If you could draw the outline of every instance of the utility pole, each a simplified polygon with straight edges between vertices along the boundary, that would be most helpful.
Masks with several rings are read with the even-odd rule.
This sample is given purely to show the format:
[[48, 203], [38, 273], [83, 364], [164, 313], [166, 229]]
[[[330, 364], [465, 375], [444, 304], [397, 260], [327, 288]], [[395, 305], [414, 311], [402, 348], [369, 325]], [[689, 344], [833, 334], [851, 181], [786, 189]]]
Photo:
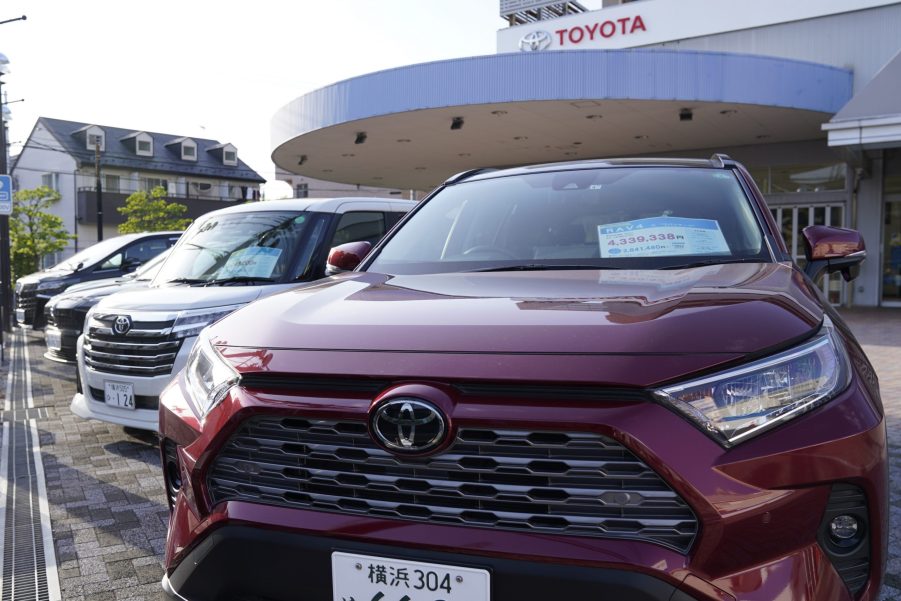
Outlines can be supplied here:
[[[10, 238], [9, 215], [0, 215], [0, 286], [2, 286], [2, 305], [0, 313], [2, 320], [2, 331], [8, 333], [12, 331], [12, 293], [11, 272]], [[0, 174], [6, 175], [8, 173], [7, 150], [6, 121], [2, 113], [2, 81], [0, 81]], [[0, 77], [7, 72], [8, 59], [0, 53]], [[13, 193], [10, 188], [9, 193]]]
[[99, 139], [95, 139], [95, 154], [96, 202], [97, 224], [97, 240], [98, 242], [103, 240], [103, 221], [102, 198], [102, 192], [100, 168], [100, 144]]
[[[12, 332], [12, 293], [9, 220], [9, 215], [1, 215], [0, 220], [0, 292], [2, 292], [2, 301], [0, 307], [0, 331], [7, 333]], [[2, 114], [2, 104], [0, 104], [0, 174], [7, 174], [8, 170], [7, 158], [8, 154], [6, 124]], [[4, 55], [0, 53], [0, 77], [8, 72], [9, 59]], [[0, 21], [0, 25], [17, 21], [24, 21], [27, 17], [23, 15], [19, 17]], [[4, 359], [6, 339], [0, 350], [0, 360]], [[2, 98], [2, 91], [0, 91], [0, 98]]]

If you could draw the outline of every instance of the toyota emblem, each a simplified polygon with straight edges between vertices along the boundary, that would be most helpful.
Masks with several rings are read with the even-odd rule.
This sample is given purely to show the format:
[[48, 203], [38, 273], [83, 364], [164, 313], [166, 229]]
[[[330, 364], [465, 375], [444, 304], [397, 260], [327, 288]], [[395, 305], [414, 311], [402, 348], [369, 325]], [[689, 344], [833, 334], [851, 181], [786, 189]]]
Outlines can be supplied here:
[[406, 397], [393, 399], [379, 405], [374, 412], [371, 419], [371, 429], [377, 441], [388, 450], [399, 453], [423, 453], [433, 450], [444, 441], [446, 434], [446, 422], [439, 409], [427, 401]]
[[552, 39], [549, 32], [543, 30], [538, 30], [526, 34], [520, 39], [519, 46], [521, 51], [534, 51], [545, 50], [550, 46]]
[[132, 325], [132, 321], [130, 317], [126, 315], [120, 315], [116, 316], [113, 322], [113, 332], [118, 335], [124, 335], [131, 329]]

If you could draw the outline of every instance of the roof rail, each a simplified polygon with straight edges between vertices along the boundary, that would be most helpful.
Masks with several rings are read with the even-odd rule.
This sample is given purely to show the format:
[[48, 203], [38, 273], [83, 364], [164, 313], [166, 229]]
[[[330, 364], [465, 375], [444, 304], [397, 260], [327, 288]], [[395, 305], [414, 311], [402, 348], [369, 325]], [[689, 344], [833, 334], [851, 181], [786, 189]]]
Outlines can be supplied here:
[[445, 185], [457, 183], [480, 173], [494, 171], [498, 170], [495, 168], [475, 168], [458, 173], [446, 179], [444, 183]]
[[709, 159], [712, 165], [717, 168], [725, 168], [727, 162], [733, 162], [730, 156], [723, 153], [714, 153]]

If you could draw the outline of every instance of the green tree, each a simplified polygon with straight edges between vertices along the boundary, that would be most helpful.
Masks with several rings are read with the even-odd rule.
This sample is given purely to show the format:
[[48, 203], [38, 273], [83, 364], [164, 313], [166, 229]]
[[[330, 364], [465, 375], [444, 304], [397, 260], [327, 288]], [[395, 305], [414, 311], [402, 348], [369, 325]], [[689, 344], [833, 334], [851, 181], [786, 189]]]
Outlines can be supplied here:
[[126, 216], [126, 221], [118, 226], [119, 233], [130, 233], [172, 230], [183, 230], [190, 224], [191, 219], [181, 217], [188, 210], [186, 205], [166, 200], [167, 192], [163, 187], [157, 186], [151, 190], [149, 194], [145, 191], [138, 191], [130, 195], [126, 200], [125, 206], [116, 208], [118, 212]]
[[66, 247], [69, 240], [75, 237], [66, 230], [62, 218], [46, 211], [54, 204], [60, 200], [60, 193], [48, 187], [43, 186], [33, 189], [15, 191], [10, 223], [11, 276], [14, 281], [20, 277], [39, 270], [42, 256], [60, 251]]

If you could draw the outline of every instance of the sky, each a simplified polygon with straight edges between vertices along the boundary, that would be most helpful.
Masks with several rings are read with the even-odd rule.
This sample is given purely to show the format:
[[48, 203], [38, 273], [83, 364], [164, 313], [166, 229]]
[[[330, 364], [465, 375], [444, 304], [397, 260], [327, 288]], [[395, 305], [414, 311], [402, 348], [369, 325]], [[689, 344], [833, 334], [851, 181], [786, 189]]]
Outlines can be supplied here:
[[[496, 31], [504, 26], [497, 0], [313, 0], [236, 2], [232, 0], [157, 0], [150, 2], [91, 0], [4, 0], [0, 5], [0, 21], [27, 15], [27, 20], [0, 25], [0, 50], [11, 62], [2, 88], [12, 115], [8, 131], [13, 156], [18, 153], [39, 116], [117, 127], [212, 139], [236, 145], [239, 157], [271, 183], [275, 178], [271, 156], [270, 123], [275, 113], [294, 98], [337, 81], [380, 70], [414, 63], [496, 53]], [[266, 191], [274, 197], [281, 189], [275, 184]], [[582, 2], [589, 8], [600, 7], [601, 1]]]

